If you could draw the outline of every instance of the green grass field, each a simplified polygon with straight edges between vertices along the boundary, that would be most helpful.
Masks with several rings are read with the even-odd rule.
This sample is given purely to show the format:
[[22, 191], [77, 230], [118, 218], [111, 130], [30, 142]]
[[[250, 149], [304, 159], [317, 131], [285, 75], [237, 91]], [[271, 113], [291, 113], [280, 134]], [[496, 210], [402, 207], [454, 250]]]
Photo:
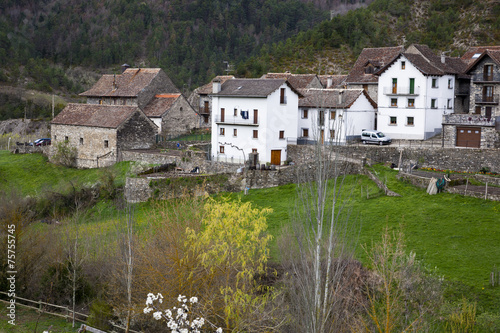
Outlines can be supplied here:
[[5, 303], [0, 303], [0, 316], [3, 320], [0, 320], [0, 332], [7, 333], [28, 333], [48, 331], [50, 327], [50, 333], [77, 332], [81, 324], [76, 321], [74, 329], [71, 322], [67, 322], [62, 318], [46, 314], [40, 314], [38, 311], [26, 308], [22, 306], [16, 306], [16, 313], [15, 325], [8, 323], [7, 311]]
[[[346, 180], [345, 191], [353, 192], [348, 205], [351, 209], [351, 219], [360, 229], [357, 251], [357, 256], [362, 262], [365, 258], [362, 245], [369, 245], [380, 240], [385, 228], [392, 230], [402, 229], [405, 235], [408, 252], [413, 251], [426, 266], [434, 268], [449, 282], [447, 297], [451, 300], [460, 299], [463, 295], [470, 299], [478, 301], [479, 310], [498, 313], [500, 306], [500, 286], [490, 287], [489, 276], [495, 266], [500, 268], [500, 202], [488, 201], [446, 193], [430, 196], [423, 190], [395, 179], [397, 172], [382, 166], [377, 166], [372, 169], [381, 180], [385, 181], [390, 190], [399, 193], [401, 197], [386, 197], [367, 176], [349, 176]], [[103, 170], [79, 170], [62, 168], [51, 165], [40, 155], [14, 155], [1, 151], [0, 156], [0, 189], [15, 187], [23, 193], [32, 195], [44, 190], [48, 186], [60, 186], [71, 180], [77, 180], [81, 183], [97, 181], [102, 174]], [[250, 189], [248, 196], [241, 193], [219, 194], [252, 202], [259, 207], [268, 207], [274, 210], [268, 217], [269, 231], [274, 237], [275, 241], [279, 237], [282, 227], [290, 223], [290, 216], [296, 200], [296, 186], [292, 184], [268, 189]], [[86, 226], [108, 236], [114, 233], [112, 226], [124, 215], [109, 202], [101, 202], [88, 213]], [[151, 218], [150, 213], [152, 203], [144, 203], [135, 205], [135, 216], [138, 226], [137, 230], [141, 230]], [[118, 174], [117, 179], [123, 179], [129, 170], [130, 164], [120, 164], [111, 169]], [[272, 254], [273, 259], [279, 258], [279, 254], [274, 244]]]

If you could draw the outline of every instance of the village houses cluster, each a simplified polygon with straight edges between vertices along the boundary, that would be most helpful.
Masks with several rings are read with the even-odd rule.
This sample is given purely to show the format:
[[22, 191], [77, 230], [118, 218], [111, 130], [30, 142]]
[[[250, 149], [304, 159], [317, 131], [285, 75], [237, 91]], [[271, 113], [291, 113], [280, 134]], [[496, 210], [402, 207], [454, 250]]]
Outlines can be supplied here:
[[87, 97], [87, 104], [69, 104], [51, 123], [52, 148], [62, 141], [76, 148], [78, 167], [98, 167], [112, 164], [120, 160], [121, 150], [150, 149], [161, 140], [188, 133], [194, 129], [206, 129], [211, 131], [211, 159], [241, 164], [246, 162], [252, 164], [269, 163], [277, 166], [287, 162], [287, 145], [319, 143], [326, 144], [346, 144], [359, 139], [363, 129], [379, 130], [395, 140], [425, 140], [441, 134], [443, 145], [472, 148], [500, 148], [500, 111], [499, 104], [500, 78], [500, 46], [472, 47], [461, 57], [437, 55], [424, 45], [412, 45], [407, 48], [401, 47], [367, 48], [362, 51], [348, 75], [326, 75], [279, 73], [269, 73], [257, 79], [241, 79], [230, 76], [217, 76], [209, 83], [197, 89], [187, 99], [161, 69], [124, 67], [122, 74], [104, 76], [89, 90], [79, 95]]

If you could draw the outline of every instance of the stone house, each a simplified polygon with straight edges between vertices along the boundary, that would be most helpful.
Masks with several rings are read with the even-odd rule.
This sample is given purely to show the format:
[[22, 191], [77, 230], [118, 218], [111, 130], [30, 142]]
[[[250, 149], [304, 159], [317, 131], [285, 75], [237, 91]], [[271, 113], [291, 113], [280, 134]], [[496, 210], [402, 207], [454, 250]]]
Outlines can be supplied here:
[[443, 139], [446, 144], [460, 147], [481, 148], [496, 148], [500, 147], [500, 110], [499, 103], [500, 81], [500, 46], [474, 47], [470, 49], [462, 56], [462, 60], [468, 65], [465, 72], [469, 79], [470, 90], [466, 97], [468, 100], [468, 108], [461, 110], [455, 114], [451, 115], [445, 115], [443, 118]]
[[261, 163], [282, 164], [287, 158], [287, 144], [295, 144], [298, 122], [298, 102], [301, 95], [286, 79], [229, 79], [222, 84], [218, 81], [213, 81], [213, 93], [211, 94], [213, 111], [212, 118], [212, 140], [211, 144], [213, 159], [216, 160], [242, 164], [248, 160], [254, 165]]
[[378, 78], [378, 110], [376, 128], [393, 138], [398, 139], [425, 140], [442, 132], [442, 115], [454, 113], [456, 78], [463, 70], [463, 64], [459, 59], [435, 55], [426, 45], [412, 45], [375, 73]]
[[348, 89], [362, 89], [366, 90], [371, 99], [377, 103], [378, 103], [378, 77], [376, 74], [389, 63], [390, 63], [404, 51], [404, 46], [398, 46], [394, 47], [370, 48], [363, 49], [349, 73], [345, 79], [345, 84]]
[[209, 83], [200, 87], [195, 89], [188, 99], [189, 103], [193, 106], [195, 111], [200, 115], [200, 128], [210, 128], [211, 126], [212, 103], [212, 99], [211, 95], [213, 91], [213, 82], [216, 81], [220, 82], [222, 84], [226, 81], [235, 77], [231, 75], [226, 76], [217, 76]]
[[193, 124], [199, 123], [201, 119], [183, 95], [179, 93], [172, 94], [158, 94], [148, 103], [144, 109], [144, 113], [158, 126], [158, 134], [164, 138], [171, 137], [175, 137], [187, 133], [195, 127], [201, 127], [199, 126], [193, 126]]
[[299, 100], [299, 112], [297, 134], [297, 144], [311, 144], [319, 142], [322, 144], [344, 144], [348, 141], [359, 138], [363, 129], [371, 129], [374, 125], [377, 106], [364, 89], [305, 89], [299, 90], [304, 97]]
[[151, 149], [155, 142], [155, 136], [158, 130], [156, 125], [150, 120], [138, 106], [117, 105], [81, 104], [69, 104], [51, 121], [51, 136], [52, 142], [50, 155], [51, 160], [59, 143], [68, 142], [70, 146], [76, 148], [76, 166], [80, 168], [90, 168], [108, 166], [121, 160], [121, 151], [132, 149]]
[[[115, 75], [103, 75], [91, 89], [79, 95], [87, 97], [87, 104], [112, 105], [123, 105], [136, 106], [147, 113], [151, 118], [159, 127], [159, 134], [166, 136], [175, 136], [189, 133], [192, 129], [200, 127], [201, 118], [190, 105], [185, 98], [175, 86], [165, 72], [159, 68], [127, 68], [121, 74]], [[175, 100], [171, 97], [164, 96], [178, 96]], [[163, 127], [162, 123], [167, 125]]]

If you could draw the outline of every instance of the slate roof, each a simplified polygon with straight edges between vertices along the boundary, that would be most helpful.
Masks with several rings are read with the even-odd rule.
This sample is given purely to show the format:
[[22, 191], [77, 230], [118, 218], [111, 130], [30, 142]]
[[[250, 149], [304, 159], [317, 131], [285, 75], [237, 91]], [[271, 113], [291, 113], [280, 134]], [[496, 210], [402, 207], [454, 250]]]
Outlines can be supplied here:
[[479, 56], [475, 58], [472, 57], [477, 54], [482, 54], [488, 50], [489, 51], [500, 51], [500, 46], [476, 46], [474, 47], [470, 47], [464, 54], [461, 58], [462, 60], [463, 61], [469, 65], [476, 61]]
[[69, 125], [95, 127], [110, 128], [117, 128], [135, 112], [141, 110], [136, 106], [124, 106], [110, 105], [88, 104], [80, 104], [70, 103], [52, 120], [51, 124]]
[[396, 47], [370, 48], [363, 49], [346, 79], [346, 83], [356, 83], [360, 84], [377, 83], [379, 78], [373, 74], [365, 74], [365, 68], [366, 64], [370, 63], [379, 65], [381, 67], [391, 62], [404, 51], [404, 46], [398, 46]]
[[217, 79], [221, 81], [221, 85], [222, 84], [226, 81], [235, 77], [231, 75], [228, 76], [217, 76], [209, 83], [199, 88], [198, 87], [197, 93], [200, 95], [207, 95], [212, 93], [213, 91], [213, 81]]
[[[325, 88], [332, 88], [339, 87], [343, 85], [344, 85], [348, 75], [318, 75], [318, 77]], [[327, 82], [329, 77], [330, 78], [332, 79], [332, 87], [327, 87]]]
[[156, 95], [148, 105], [144, 109], [144, 113], [149, 117], [161, 117], [164, 113], [168, 111], [181, 95], [180, 93], [176, 94], [160, 94]]
[[[80, 94], [81, 96], [94, 97], [137, 97], [139, 93], [150, 85], [154, 78], [158, 76], [163, 71], [159, 68], [127, 68], [122, 74], [114, 75], [103, 75], [91, 89]], [[177, 88], [173, 87], [167, 87], [174, 92], [178, 92]]]
[[303, 74], [281, 73], [267, 73], [262, 76], [261, 79], [284, 79], [288, 81], [295, 89], [303, 89], [308, 88], [312, 81], [317, 78], [319, 80], [316, 74]]
[[212, 95], [217, 96], [224, 96], [247, 97], [266, 97], [281, 87], [285, 83], [300, 96], [301, 96], [300, 92], [293, 88], [293, 86], [284, 79], [231, 79], [233, 80], [228, 80], [223, 84], [221, 86], [221, 92]]
[[[362, 95], [365, 95], [374, 108], [378, 108], [376, 104], [363, 89], [304, 89], [300, 91], [306, 97], [299, 99], [299, 107], [306, 107], [315, 108], [319, 107], [328, 108], [350, 108], [355, 101]], [[342, 93], [342, 99], [338, 98]]]

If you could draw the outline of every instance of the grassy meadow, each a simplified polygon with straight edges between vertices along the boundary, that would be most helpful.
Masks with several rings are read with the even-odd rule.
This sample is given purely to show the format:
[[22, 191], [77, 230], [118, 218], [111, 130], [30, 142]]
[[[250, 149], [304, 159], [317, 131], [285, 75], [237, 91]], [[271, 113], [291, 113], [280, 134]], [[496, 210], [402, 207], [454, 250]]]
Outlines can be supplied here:
[[[451, 301], [457, 301], [464, 296], [478, 304], [478, 313], [485, 311], [496, 314], [500, 308], [500, 286], [490, 286], [489, 277], [494, 267], [500, 267], [500, 202], [489, 201], [447, 193], [430, 196], [423, 190], [395, 179], [398, 172], [382, 166], [376, 166], [371, 169], [393, 191], [401, 195], [400, 197], [388, 197], [366, 176], [347, 176], [343, 189], [350, 212], [350, 219], [359, 231], [357, 257], [362, 263], [366, 258], [364, 248], [380, 240], [385, 227], [394, 232], [402, 229], [405, 235], [407, 252], [413, 251], [423, 264], [433, 269], [447, 281], [446, 298]], [[1, 150], [0, 155], [0, 190], [16, 189], [24, 195], [35, 195], [48, 188], [65, 187], [68, 182], [91, 183], [99, 180], [105, 170], [84, 170], [68, 169], [51, 165], [40, 155], [13, 155]], [[220, 195], [252, 203], [260, 208], [271, 207], [273, 211], [268, 217], [269, 231], [274, 238], [271, 254], [273, 260], [279, 258], [276, 242], [283, 227], [289, 224], [297, 193], [295, 184], [266, 189], [251, 189], [247, 195], [240, 193], [225, 193]], [[101, 201], [86, 212], [84, 226], [89, 233], [109, 238], [115, 234], [115, 225], [124, 219], [124, 213], [111, 201]], [[155, 204], [148, 202], [134, 205], [136, 230], [140, 231], [151, 226]], [[119, 185], [131, 171], [131, 163], [121, 163], [108, 170], [116, 174], [115, 180]], [[47, 228], [46, 224], [34, 223], [33, 230]]]

